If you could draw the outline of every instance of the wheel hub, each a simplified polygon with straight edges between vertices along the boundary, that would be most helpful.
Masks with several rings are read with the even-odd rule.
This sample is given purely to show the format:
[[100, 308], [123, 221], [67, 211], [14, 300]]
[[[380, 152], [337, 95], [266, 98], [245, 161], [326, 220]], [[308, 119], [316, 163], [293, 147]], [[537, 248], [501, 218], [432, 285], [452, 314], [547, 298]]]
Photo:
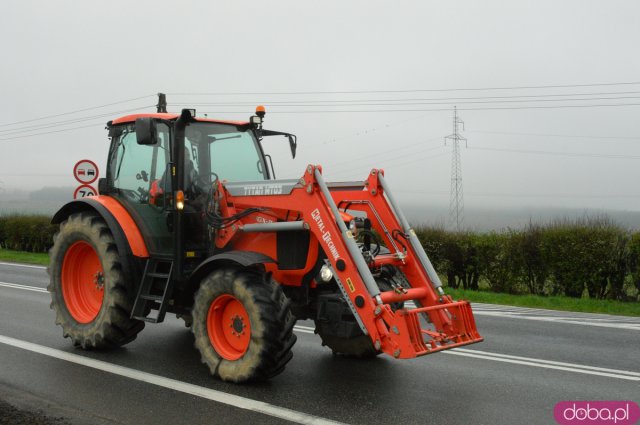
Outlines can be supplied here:
[[99, 271], [95, 273], [93, 281], [95, 285], [97, 290], [103, 290], [104, 288], [104, 275], [102, 271]]
[[244, 330], [245, 326], [243, 320], [240, 316], [236, 315], [236, 316], [232, 318], [232, 327], [234, 332], [233, 333], [239, 337], [240, 335], [244, 334]]

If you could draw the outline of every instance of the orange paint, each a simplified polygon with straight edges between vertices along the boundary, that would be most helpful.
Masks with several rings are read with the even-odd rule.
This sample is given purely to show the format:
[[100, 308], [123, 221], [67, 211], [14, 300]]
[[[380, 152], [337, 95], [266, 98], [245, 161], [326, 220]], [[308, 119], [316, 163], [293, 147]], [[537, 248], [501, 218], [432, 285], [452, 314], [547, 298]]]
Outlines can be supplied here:
[[[128, 123], [133, 123], [138, 118], [151, 118], [167, 120], [176, 120], [179, 116], [178, 114], [166, 113], [140, 113], [138, 114], [133, 114], [124, 116], [116, 119], [112, 121], [113, 125]], [[197, 122], [203, 122], [223, 124], [228, 124], [238, 126], [242, 126], [250, 124], [244, 121], [218, 120], [198, 117], [194, 119]]]
[[61, 276], [63, 297], [67, 309], [73, 318], [78, 322], [84, 324], [92, 322], [99, 315], [104, 296], [104, 289], [99, 279], [104, 279], [100, 260], [92, 245], [84, 241], [77, 241], [67, 251], [64, 257]]
[[108, 196], [97, 196], [91, 198], [107, 208], [119, 223], [127, 239], [133, 255], [140, 257], [147, 258], [149, 257], [149, 253], [141, 233], [138, 227], [132, 217], [120, 203], [113, 198]]

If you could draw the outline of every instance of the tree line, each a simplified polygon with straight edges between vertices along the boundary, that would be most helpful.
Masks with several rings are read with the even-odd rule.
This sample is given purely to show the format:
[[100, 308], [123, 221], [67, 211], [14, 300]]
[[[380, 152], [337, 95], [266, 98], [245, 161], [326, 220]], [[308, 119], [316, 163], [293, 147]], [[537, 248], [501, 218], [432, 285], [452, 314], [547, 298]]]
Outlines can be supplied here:
[[588, 296], [596, 299], [637, 300], [640, 289], [640, 233], [627, 231], [606, 217], [560, 220], [546, 224], [529, 223], [524, 229], [509, 229], [498, 232], [481, 233], [471, 232], [449, 232], [439, 227], [417, 227], [416, 232], [435, 267], [450, 287], [475, 290], [486, 288], [491, 291], [516, 294], [557, 295], [576, 297]]
[[[632, 232], [622, 228], [607, 217], [589, 218], [557, 221], [546, 224], [531, 223], [523, 229], [509, 229], [497, 232], [450, 232], [440, 227], [416, 227], [416, 233], [434, 265], [449, 287], [476, 290], [483, 289], [514, 294], [563, 295], [574, 297], [588, 296], [595, 299], [638, 300], [640, 291], [640, 232]], [[0, 217], [0, 248], [31, 252], [47, 252], [51, 245], [58, 226], [50, 225], [50, 217], [38, 215], [13, 215]]]

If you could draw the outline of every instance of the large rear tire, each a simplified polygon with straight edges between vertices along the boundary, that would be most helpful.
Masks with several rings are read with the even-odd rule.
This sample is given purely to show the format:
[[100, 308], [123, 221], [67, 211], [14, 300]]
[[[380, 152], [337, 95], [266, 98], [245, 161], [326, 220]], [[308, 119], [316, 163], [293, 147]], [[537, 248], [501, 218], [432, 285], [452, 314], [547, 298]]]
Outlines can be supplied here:
[[[332, 350], [334, 354], [357, 358], [373, 358], [382, 353], [374, 347], [370, 337], [364, 334], [359, 327], [357, 327], [355, 318], [350, 312], [351, 328], [356, 329], [350, 336], [346, 337], [337, 331], [339, 324], [319, 320], [315, 320], [316, 332], [321, 338], [323, 344]], [[376, 283], [381, 291], [389, 291], [393, 289], [390, 280], [394, 276], [386, 274], [376, 279]], [[404, 303], [393, 303], [390, 308], [395, 311], [404, 307]], [[349, 311], [345, 301], [344, 310]]]
[[361, 358], [373, 358], [382, 353], [376, 350], [369, 336], [363, 333], [358, 328], [358, 335], [349, 337], [340, 336], [335, 334], [329, 323], [325, 323], [320, 321], [315, 321], [316, 328], [316, 332], [320, 337], [323, 344], [332, 350], [334, 354], [348, 357]]
[[292, 347], [297, 339], [292, 330], [296, 320], [290, 309], [290, 301], [284, 294], [279, 284], [263, 274], [251, 269], [240, 269], [228, 268], [214, 271], [203, 280], [196, 295], [192, 314], [193, 320], [192, 328], [195, 338], [195, 346], [201, 354], [202, 362], [207, 365], [211, 373], [223, 380], [237, 383], [266, 380], [282, 372], [286, 364], [292, 357]]
[[80, 213], [72, 215], [60, 225], [60, 230], [54, 238], [54, 244], [50, 252], [50, 265], [48, 269], [50, 283], [47, 289], [51, 295], [51, 307], [56, 313], [56, 324], [62, 326], [64, 338], [71, 338], [74, 345], [87, 349], [115, 348], [132, 341], [144, 327], [144, 323], [130, 318], [134, 296], [132, 283], [124, 274], [112, 233], [102, 218], [92, 213]]

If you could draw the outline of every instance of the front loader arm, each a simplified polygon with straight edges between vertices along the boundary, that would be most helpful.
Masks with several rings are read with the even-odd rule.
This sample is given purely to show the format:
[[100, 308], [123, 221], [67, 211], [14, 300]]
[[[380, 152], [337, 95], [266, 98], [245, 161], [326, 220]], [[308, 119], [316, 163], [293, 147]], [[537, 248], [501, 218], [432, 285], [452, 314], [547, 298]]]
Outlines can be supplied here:
[[[410, 358], [483, 340], [477, 332], [469, 303], [465, 301], [455, 302], [442, 290], [440, 281], [417, 238], [387, 188], [381, 170], [373, 170], [362, 186], [329, 187], [323, 180], [321, 166], [309, 165], [299, 181], [270, 181], [251, 184], [236, 183], [221, 185], [224, 193], [220, 200], [221, 213], [227, 217], [252, 207], [273, 211], [297, 211], [296, 221], [255, 224], [238, 223], [218, 232], [215, 244], [222, 248], [231, 241], [238, 232], [255, 231], [280, 231], [308, 229], [320, 243], [340, 288], [363, 332], [370, 337], [375, 348], [397, 358]], [[347, 228], [340, 215], [338, 206], [346, 202], [353, 209], [365, 211], [373, 219], [374, 227], [382, 236], [386, 244], [396, 251], [368, 264], [351, 232]], [[395, 266], [404, 273], [410, 287], [399, 290], [381, 292], [370, 269], [380, 266], [375, 261]], [[390, 303], [414, 300], [419, 308], [393, 311]]]

